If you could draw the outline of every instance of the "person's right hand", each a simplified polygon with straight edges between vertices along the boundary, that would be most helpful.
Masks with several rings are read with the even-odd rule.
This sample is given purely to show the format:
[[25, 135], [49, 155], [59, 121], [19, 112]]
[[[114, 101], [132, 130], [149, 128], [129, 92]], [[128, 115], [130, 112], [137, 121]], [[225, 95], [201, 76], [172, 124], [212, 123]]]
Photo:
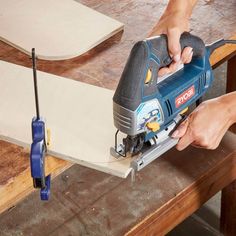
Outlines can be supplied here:
[[178, 138], [180, 139], [176, 147], [180, 151], [186, 148], [187, 146], [192, 145], [196, 147], [208, 149], [213, 149], [217, 148], [221, 140], [226, 132], [230, 126], [236, 122], [236, 92], [232, 92], [224, 95], [220, 97], [206, 101], [202, 103], [190, 114], [186, 120], [181, 123], [172, 135], [172, 138]]
[[195, 1], [191, 2], [191, 0], [187, 1], [176, 0], [174, 1], [170, 1], [168, 5], [166, 10], [155, 27], [152, 30], [149, 36], [153, 36], [162, 34], [166, 34], [168, 39], [168, 48], [170, 56], [172, 57], [173, 61], [168, 67], [163, 68], [159, 70], [158, 75], [161, 76], [172, 73], [178, 68], [179, 64], [183, 63], [185, 64], [190, 62], [192, 58], [193, 52], [191, 47], [185, 47], [181, 53], [181, 48], [179, 40], [182, 33], [189, 30], [189, 18], [191, 14], [193, 6]]

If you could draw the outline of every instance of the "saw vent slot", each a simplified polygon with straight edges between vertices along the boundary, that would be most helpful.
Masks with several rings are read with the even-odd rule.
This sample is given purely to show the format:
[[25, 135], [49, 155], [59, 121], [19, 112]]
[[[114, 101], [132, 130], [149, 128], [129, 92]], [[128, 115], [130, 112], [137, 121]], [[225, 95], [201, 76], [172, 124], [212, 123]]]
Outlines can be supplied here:
[[169, 117], [170, 116], [173, 114], [173, 113], [170, 101], [168, 100], [165, 101], [165, 102], [167, 109]]
[[205, 87], [206, 83], [206, 73], [204, 73], [200, 76], [199, 80], [199, 84], [198, 93], [200, 94], [204, 87]]
[[119, 126], [129, 129], [131, 129], [132, 125], [131, 120], [131, 118], [118, 113], [119, 112], [113, 111], [114, 117], [114, 119]]

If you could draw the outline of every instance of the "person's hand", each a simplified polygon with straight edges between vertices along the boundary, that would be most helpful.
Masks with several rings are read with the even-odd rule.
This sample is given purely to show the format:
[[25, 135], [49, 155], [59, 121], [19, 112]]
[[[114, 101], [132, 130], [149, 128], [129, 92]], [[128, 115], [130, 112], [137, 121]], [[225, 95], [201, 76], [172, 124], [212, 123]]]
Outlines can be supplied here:
[[174, 1], [170, 1], [164, 13], [157, 24], [152, 30], [149, 36], [159, 35], [162, 34], [166, 34], [168, 39], [168, 47], [169, 53], [173, 61], [168, 67], [163, 68], [159, 70], [158, 75], [162, 76], [166, 74], [173, 73], [178, 67], [182, 63], [189, 63], [192, 58], [193, 52], [191, 47], [185, 47], [181, 53], [181, 48], [179, 40], [182, 33], [189, 30], [189, 18], [191, 14], [194, 5], [196, 1], [176, 0]]
[[183, 123], [181, 123], [177, 129], [172, 135], [173, 138], [180, 138], [176, 148], [181, 151], [191, 144], [192, 146], [208, 149], [213, 149], [217, 148], [222, 138], [228, 129], [236, 120], [236, 113], [235, 109], [236, 105], [235, 102], [236, 97], [236, 93], [231, 93], [233, 94], [228, 94], [221, 97], [204, 102], [197, 107], [189, 116]]

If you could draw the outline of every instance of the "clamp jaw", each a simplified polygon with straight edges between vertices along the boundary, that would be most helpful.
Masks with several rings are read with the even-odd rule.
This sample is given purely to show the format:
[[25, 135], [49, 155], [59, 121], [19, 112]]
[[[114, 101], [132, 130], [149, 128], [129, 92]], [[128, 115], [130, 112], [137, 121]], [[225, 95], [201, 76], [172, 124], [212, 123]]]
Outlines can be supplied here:
[[50, 184], [51, 176], [49, 175], [45, 177], [45, 156], [47, 149], [45, 141], [45, 124], [43, 119], [41, 118], [37, 119], [35, 116], [32, 120], [32, 139], [33, 141], [31, 145], [30, 159], [31, 169], [31, 175], [33, 179], [33, 182], [34, 188], [40, 188], [41, 190], [40, 192], [41, 200], [48, 200], [50, 195]]

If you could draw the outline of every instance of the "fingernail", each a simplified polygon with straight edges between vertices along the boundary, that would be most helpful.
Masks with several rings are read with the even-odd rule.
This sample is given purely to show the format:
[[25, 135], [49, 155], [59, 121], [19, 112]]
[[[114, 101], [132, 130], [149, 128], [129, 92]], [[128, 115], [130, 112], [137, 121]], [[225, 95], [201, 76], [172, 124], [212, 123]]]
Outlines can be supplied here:
[[173, 132], [171, 136], [173, 138], [177, 138], [179, 133], [179, 131], [177, 130]]
[[181, 59], [180, 54], [176, 55], [173, 57], [174, 62], [175, 61], [176, 62], [180, 61], [180, 57]]
[[193, 48], [190, 48], [188, 54], [189, 52], [189, 55], [193, 53]]
[[178, 144], [176, 147], [176, 148], [178, 151], [182, 151], [183, 150], [181, 146], [180, 148]]

